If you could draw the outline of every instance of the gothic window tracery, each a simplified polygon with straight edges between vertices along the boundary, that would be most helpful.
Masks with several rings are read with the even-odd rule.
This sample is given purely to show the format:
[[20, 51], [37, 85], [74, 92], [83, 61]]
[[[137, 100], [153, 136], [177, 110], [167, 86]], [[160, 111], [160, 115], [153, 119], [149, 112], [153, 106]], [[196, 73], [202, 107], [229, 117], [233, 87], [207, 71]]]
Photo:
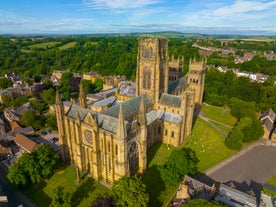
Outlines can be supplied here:
[[88, 130], [87, 129], [84, 133], [84, 137], [87, 143], [92, 144], [92, 132]]

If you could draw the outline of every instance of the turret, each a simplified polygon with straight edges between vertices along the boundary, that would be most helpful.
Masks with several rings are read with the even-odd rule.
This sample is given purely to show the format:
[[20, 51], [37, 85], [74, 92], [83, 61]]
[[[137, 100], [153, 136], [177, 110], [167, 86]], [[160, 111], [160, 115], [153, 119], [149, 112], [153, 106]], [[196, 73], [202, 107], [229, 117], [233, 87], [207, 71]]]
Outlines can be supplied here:
[[87, 106], [86, 101], [86, 97], [84, 89], [82, 84], [80, 84], [79, 97], [79, 102], [80, 106], [86, 108]]
[[140, 103], [138, 117], [138, 121], [141, 127], [142, 126], [147, 126], [146, 111], [144, 97], [144, 95], [141, 96], [141, 101]]
[[122, 104], [120, 104], [120, 107], [118, 119], [117, 134], [117, 138], [120, 139], [124, 139], [127, 135], [126, 128], [124, 122], [124, 118]]

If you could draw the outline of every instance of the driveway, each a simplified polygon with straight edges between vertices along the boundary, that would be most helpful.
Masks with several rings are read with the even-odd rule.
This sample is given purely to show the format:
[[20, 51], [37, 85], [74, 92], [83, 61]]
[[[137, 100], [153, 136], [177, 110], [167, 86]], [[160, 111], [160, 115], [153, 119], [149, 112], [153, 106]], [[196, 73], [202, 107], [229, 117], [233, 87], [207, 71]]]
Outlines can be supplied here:
[[219, 182], [223, 182], [224, 183], [232, 180], [240, 183], [245, 182], [249, 184], [253, 181], [262, 184], [266, 183], [272, 176], [276, 174], [276, 164], [275, 160], [276, 156], [276, 147], [272, 146], [258, 145], [253, 148], [232, 161], [221, 168], [210, 174], [207, 176]]

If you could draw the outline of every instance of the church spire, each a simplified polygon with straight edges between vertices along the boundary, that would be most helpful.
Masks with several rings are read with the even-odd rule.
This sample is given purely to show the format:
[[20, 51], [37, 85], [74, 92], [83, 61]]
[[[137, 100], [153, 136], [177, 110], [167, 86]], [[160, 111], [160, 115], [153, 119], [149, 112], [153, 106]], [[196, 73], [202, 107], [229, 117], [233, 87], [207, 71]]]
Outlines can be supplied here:
[[118, 119], [117, 134], [118, 138], [125, 138], [127, 135], [125, 126], [124, 122], [124, 118], [122, 104], [121, 102], [120, 107]]
[[144, 95], [142, 95], [141, 98], [141, 100], [139, 108], [138, 120], [140, 125], [146, 126], [147, 125], [146, 112], [145, 106]]
[[86, 108], [87, 104], [86, 106], [86, 97], [83, 86], [84, 85], [80, 84], [79, 96], [79, 100], [80, 106]]

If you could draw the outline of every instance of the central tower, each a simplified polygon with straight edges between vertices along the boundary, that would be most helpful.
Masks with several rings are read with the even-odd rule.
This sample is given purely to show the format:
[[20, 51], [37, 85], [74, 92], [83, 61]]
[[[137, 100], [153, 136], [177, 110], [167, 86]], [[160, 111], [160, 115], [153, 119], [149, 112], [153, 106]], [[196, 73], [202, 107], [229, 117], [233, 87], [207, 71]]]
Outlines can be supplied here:
[[137, 63], [136, 80], [137, 87], [136, 88], [136, 94], [137, 96], [142, 94], [147, 93], [148, 95], [154, 103], [157, 103], [161, 94], [163, 93], [167, 93], [168, 87], [168, 41], [166, 38], [148, 37], [139, 38], [138, 49]]

